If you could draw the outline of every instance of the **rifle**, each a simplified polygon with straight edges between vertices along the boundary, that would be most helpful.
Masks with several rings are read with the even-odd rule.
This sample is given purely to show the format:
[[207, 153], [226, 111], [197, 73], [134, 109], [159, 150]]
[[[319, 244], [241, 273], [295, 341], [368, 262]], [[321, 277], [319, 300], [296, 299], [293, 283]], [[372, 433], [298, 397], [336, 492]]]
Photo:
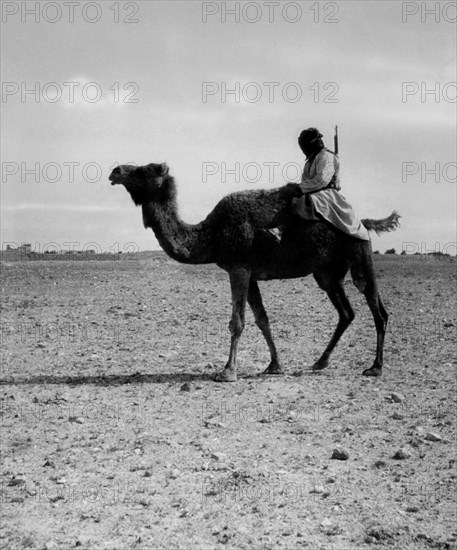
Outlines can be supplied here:
[[[334, 141], [334, 153], [337, 158], [338, 156], [338, 149], [339, 151], [338, 142], [338, 127], [336, 124], [335, 128]], [[337, 180], [333, 185], [336, 190], [340, 190], [341, 188], [339, 184], [339, 180], [337, 178]], [[337, 160], [337, 165], [339, 165], [339, 163]], [[334, 179], [336, 175], [337, 174], [335, 174]], [[333, 177], [332, 180], [333, 182]]]

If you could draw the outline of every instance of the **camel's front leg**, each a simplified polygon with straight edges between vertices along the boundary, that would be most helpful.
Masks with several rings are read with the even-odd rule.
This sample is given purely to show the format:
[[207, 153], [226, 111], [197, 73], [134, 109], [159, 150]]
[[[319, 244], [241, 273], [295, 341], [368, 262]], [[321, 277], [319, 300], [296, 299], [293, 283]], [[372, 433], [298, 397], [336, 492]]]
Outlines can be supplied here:
[[270, 328], [269, 321], [262, 300], [257, 281], [251, 279], [249, 287], [248, 298], [248, 302], [253, 312], [256, 323], [262, 332], [270, 351], [271, 361], [264, 374], [276, 375], [283, 374], [284, 372], [278, 360], [278, 355], [276, 347], [274, 343]]
[[229, 358], [224, 370], [216, 376], [216, 381], [225, 382], [232, 382], [237, 380], [236, 363], [236, 357], [238, 342], [244, 328], [245, 312], [250, 276], [250, 272], [246, 269], [240, 268], [229, 271], [232, 297], [232, 315], [229, 327], [231, 334], [231, 342]]

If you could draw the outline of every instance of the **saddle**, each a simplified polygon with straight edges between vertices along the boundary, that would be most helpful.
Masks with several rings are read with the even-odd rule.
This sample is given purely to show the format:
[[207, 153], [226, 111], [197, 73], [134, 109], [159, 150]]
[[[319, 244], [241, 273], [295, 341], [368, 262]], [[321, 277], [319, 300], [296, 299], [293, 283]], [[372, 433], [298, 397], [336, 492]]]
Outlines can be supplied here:
[[293, 198], [291, 202], [291, 209], [292, 213], [307, 221], [321, 221], [322, 219], [316, 211], [313, 203], [310, 198], [310, 195], [321, 191], [327, 189], [334, 189], [339, 190], [340, 188], [336, 183], [334, 177], [329, 184], [325, 187], [321, 189], [307, 193], [302, 196], [298, 198]]

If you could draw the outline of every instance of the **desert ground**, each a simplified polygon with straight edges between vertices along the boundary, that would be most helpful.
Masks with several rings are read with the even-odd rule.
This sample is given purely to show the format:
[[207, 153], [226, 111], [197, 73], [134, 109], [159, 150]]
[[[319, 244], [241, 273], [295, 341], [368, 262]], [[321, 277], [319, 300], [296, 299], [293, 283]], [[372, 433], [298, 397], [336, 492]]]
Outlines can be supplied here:
[[375, 255], [380, 290], [390, 316], [383, 377], [374, 380], [360, 375], [374, 360], [375, 328], [368, 307], [349, 279], [345, 285], [357, 317], [336, 348], [329, 368], [317, 374], [309, 370], [324, 348], [336, 324], [336, 311], [312, 278], [259, 283], [286, 375], [279, 377], [258, 376], [269, 363], [268, 349], [249, 312], [239, 351], [239, 380], [231, 385], [213, 382], [213, 377], [225, 364], [229, 347], [230, 294], [227, 274], [214, 266], [184, 266], [159, 253], [62, 261], [27, 258], [2, 262], [2, 362], [1, 385], [2, 410], [1, 479], [2, 513], [0, 548], [10, 549], [133, 549], [304, 549], [347, 550], [368, 549], [457, 549], [455, 436], [456, 396], [456, 260], [448, 257]]

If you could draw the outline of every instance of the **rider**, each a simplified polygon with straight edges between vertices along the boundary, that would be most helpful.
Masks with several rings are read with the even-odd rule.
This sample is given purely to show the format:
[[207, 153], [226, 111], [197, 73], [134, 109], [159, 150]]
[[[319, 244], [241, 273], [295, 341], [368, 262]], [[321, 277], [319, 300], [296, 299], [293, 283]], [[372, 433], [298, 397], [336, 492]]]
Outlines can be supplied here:
[[[339, 160], [337, 155], [325, 148], [321, 134], [317, 128], [309, 128], [302, 131], [298, 139], [300, 148], [307, 158], [299, 186], [305, 198], [300, 200], [306, 205], [302, 212], [309, 211], [310, 207], [338, 229], [354, 237], [364, 240], [370, 240], [368, 233], [353, 209], [346, 200], [339, 192], [340, 188], [339, 171]], [[300, 207], [297, 212], [300, 213]]]

